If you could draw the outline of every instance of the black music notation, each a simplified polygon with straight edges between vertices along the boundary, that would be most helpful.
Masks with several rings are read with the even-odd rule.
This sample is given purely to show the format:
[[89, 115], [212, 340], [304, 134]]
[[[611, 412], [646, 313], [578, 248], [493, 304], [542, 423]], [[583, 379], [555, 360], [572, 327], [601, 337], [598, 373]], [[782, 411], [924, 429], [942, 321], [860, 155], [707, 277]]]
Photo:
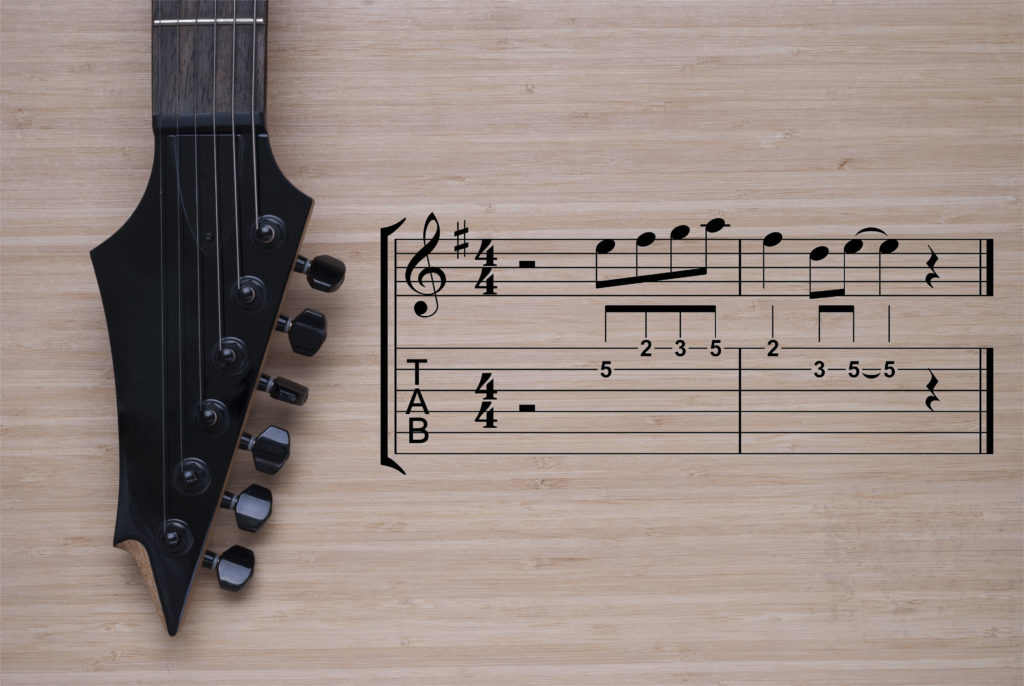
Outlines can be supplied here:
[[492, 372], [482, 372], [473, 393], [481, 396], [480, 402], [474, 421], [480, 423], [484, 429], [493, 429], [497, 427], [494, 405], [497, 400], [497, 393]]
[[929, 392], [929, 396], [925, 399], [925, 404], [929, 411], [935, 411], [931, 404], [939, 401], [939, 398], [935, 392], [935, 389], [939, 382], [933, 371], [929, 368], [930, 379], [926, 387]]
[[[841, 264], [842, 284], [839, 288], [825, 288], [821, 290], [815, 290], [813, 276], [815, 263], [821, 263], [831, 254], [827, 245], [820, 245], [811, 250], [808, 254], [808, 294], [811, 299], [834, 297], [847, 295], [847, 258], [861, 253], [865, 246], [864, 239], [854, 238], [845, 243], [841, 254], [842, 260]], [[878, 261], [877, 272], [877, 281], [878, 289], [876, 295], [882, 296], [883, 273], [882, 268], [882, 256], [894, 253], [899, 247], [899, 241], [889, 238], [879, 239], [876, 248]], [[868, 227], [857, 232], [857, 235], [873, 232], [885, 236], [886, 231], [873, 227]], [[926, 285], [931, 286], [929, 275], [925, 276]]]
[[[470, 239], [464, 223], [451, 238], [439, 238], [437, 231], [417, 239], [400, 238], [395, 241], [395, 262], [411, 259], [395, 279], [397, 297], [421, 301], [424, 294], [435, 298], [446, 285], [445, 298], [489, 296], [510, 297], [616, 297], [745, 296], [823, 299], [843, 297], [992, 296], [994, 285], [994, 240], [957, 237], [891, 237], [886, 230], [867, 226], [848, 238], [787, 237], [780, 231], [772, 231], [759, 238], [727, 237], [729, 224], [717, 217], [701, 225], [699, 236], [686, 225], [678, 225], [660, 236], [656, 231], [642, 231], [632, 238], [498, 238]], [[462, 260], [476, 248], [472, 265]]]
[[470, 244], [465, 240], [469, 231], [468, 226], [464, 220], [460, 228], [457, 223], [454, 233], [456, 239], [456, 243], [454, 247], [456, 258], [466, 256]]
[[927, 261], [926, 264], [930, 271], [925, 277], [925, 282], [929, 287], [934, 288], [932, 281], [935, 279], [941, 278], [935, 267], [939, 260], [938, 256], [929, 244], [928, 248], [931, 256]]
[[[435, 216], [432, 212], [424, 223], [422, 235], [422, 246], [415, 253], [406, 266], [404, 280], [406, 284], [416, 296], [428, 296], [434, 298], [433, 310], [425, 300], [417, 299], [414, 305], [414, 311], [418, 317], [431, 317], [438, 311], [439, 305], [438, 295], [445, 286], [447, 281], [443, 268], [431, 266], [430, 255], [440, 242], [440, 228]], [[426, 262], [426, 267], [419, 267], [421, 262]]]
[[603, 288], [703, 276], [708, 275], [708, 234], [715, 233], [728, 226], [722, 218], [716, 218], [703, 225], [704, 235], [703, 266], [676, 269], [673, 263], [675, 242], [684, 240], [690, 232], [688, 225], [679, 225], [670, 232], [668, 252], [669, 260], [668, 271], [640, 274], [640, 249], [653, 245], [658, 240], [654, 232], [645, 232], [639, 235], [634, 242], [634, 252], [635, 260], [633, 276], [613, 278], [600, 278], [599, 259], [601, 255], [608, 255], [616, 248], [616, 242], [612, 239], [605, 239], [598, 242], [594, 251], [595, 262], [594, 273], [594, 285], [598, 288]]
[[[502, 348], [502, 358], [519, 353], [500, 368], [493, 364], [496, 351], [473, 346], [399, 346], [395, 370], [396, 428], [390, 448], [397, 455], [478, 454], [860, 454], [864, 453], [923, 454], [990, 453], [993, 449], [993, 350], [984, 348], [926, 348], [867, 346], [729, 346], [689, 337], [672, 345], [624, 349], [614, 346]], [[407, 402], [419, 392], [429, 399], [429, 412]], [[936, 391], [940, 376], [949, 383], [940, 405]], [[500, 382], [501, 407], [487, 391]], [[418, 372], [422, 384], [412, 383]]]
[[[894, 454], [953, 454], [993, 452], [994, 349], [968, 346], [892, 345], [892, 304], [883, 303], [882, 320], [868, 303], [842, 300], [855, 297], [986, 296], [993, 294], [993, 240], [961, 237], [892, 236], [890, 230], [870, 226], [843, 237], [788, 237], [776, 230], [755, 238], [736, 238], [724, 218], [708, 220], [695, 232], [682, 223], [664, 232], [642, 231], [630, 239], [479, 236], [461, 221], [447, 237], [431, 214], [418, 236], [398, 236], [398, 225], [382, 230], [382, 463], [400, 470], [404, 456], [477, 455]], [[813, 342], [815, 316], [818, 346], [777, 339], [775, 304], [767, 305], [718, 299], [740, 296], [816, 300], [806, 315], [792, 315]], [[731, 312], [764, 309], [764, 341], [752, 346], [750, 326], [736, 330]], [[858, 308], [866, 308], [867, 336], [890, 342], [885, 346], [860, 343]]]
[[818, 317], [817, 321], [818, 329], [818, 341], [821, 342], [821, 332], [822, 314], [829, 314], [833, 313], [846, 314], [850, 314], [851, 342], [856, 342], [856, 317], [854, 305], [818, 305]]
[[678, 315], [678, 334], [681, 338], [683, 331], [683, 314], [711, 314], [713, 322], [713, 335], [717, 336], [717, 305], [675, 305], [653, 304], [609, 304], [604, 306], [604, 340], [608, 341], [608, 313], [636, 313], [643, 314], [643, 322], [644, 340], [648, 339], [648, 319], [650, 314], [665, 313], [671, 313]]

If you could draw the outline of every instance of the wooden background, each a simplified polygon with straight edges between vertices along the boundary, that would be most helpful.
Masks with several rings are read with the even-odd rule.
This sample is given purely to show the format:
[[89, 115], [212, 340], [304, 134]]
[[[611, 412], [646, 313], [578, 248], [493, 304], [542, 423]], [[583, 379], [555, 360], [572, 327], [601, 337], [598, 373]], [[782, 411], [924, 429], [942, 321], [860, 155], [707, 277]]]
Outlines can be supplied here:
[[[299, 359], [278, 339], [266, 367], [313, 387], [304, 409], [257, 400], [251, 424], [279, 423], [293, 431], [293, 459], [273, 480], [274, 518], [259, 535], [239, 532], [221, 515], [212, 538], [215, 549], [238, 541], [256, 549], [258, 574], [243, 594], [229, 596], [204, 574], [180, 635], [166, 637], [133, 561], [111, 545], [117, 471], [113, 383], [104, 322], [87, 252], [125, 221], [140, 197], [151, 165], [149, 3], [137, 0], [2, 3], [2, 684], [672, 684], [1020, 684], [1022, 675], [1021, 247], [1022, 181], [1022, 7], [1019, 0], [944, 1], [474, 2], [274, 1], [270, 10], [268, 117], [278, 162], [296, 185], [317, 199], [305, 253], [337, 253], [350, 265], [348, 284], [334, 298], [295, 284], [285, 310], [314, 306], [331, 319], [331, 337], [316, 359]], [[378, 228], [404, 217], [419, 223], [432, 210], [447, 228], [464, 219], [481, 232], [518, 230], [577, 236], [618, 227], [657, 229], [724, 215], [737, 227], [790, 226], [838, 233], [874, 224], [900, 234], [995, 237], [997, 246], [996, 299], [961, 307], [902, 308], [901, 336], [996, 348], [998, 452], [990, 456], [567, 458], [433, 459], [405, 478], [378, 465]], [[256, 478], [248, 460], [240, 458], [231, 485]]]

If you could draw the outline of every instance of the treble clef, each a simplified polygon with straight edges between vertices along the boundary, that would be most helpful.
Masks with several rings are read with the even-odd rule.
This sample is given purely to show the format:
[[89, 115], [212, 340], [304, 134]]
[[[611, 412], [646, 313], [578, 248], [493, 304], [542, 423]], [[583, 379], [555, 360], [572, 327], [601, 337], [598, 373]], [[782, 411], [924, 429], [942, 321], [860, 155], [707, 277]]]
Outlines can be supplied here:
[[[416, 301], [413, 308], [417, 316], [426, 318], [432, 316], [438, 311], [439, 303], [437, 295], [444, 287], [446, 283], [446, 277], [442, 268], [431, 266], [429, 255], [436, 247], [440, 239], [440, 228], [434, 213], [431, 213], [425, 221], [423, 229], [423, 245], [415, 254], [408, 264], [405, 271], [405, 280], [407, 284], [415, 293], [426, 296], [432, 296], [434, 300], [433, 309], [428, 313], [429, 306], [425, 300]], [[417, 265], [425, 259], [427, 266], [421, 269], [413, 276], [417, 269]], [[428, 239], [428, 229], [433, 223], [433, 234]]]

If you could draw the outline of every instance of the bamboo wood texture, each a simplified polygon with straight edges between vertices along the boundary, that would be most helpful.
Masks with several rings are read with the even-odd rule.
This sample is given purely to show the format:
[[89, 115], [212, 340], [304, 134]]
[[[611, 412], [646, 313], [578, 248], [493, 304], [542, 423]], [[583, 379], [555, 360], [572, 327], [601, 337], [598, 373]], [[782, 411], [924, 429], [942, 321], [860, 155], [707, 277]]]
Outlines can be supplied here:
[[[139, 200], [152, 162], [149, 2], [3, 2], [2, 55], [2, 677], [3, 684], [116, 684], [1020, 684], [1022, 675], [1022, 55], [1020, 2], [653, 2], [393, 3], [278, 0], [269, 8], [267, 124], [279, 165], [316, 203], [304, 253], [336, 253], [349, 263], [348, 281], [336, 298], [309, 290], [296, 278], [284, 311], [316, 307], [331, 320], [330, 337], [315, 359], [297, 358], [280, 336], [269, 352], [267, 370], [310, 384], [310, 402], [301, 409], [257, 399], [249, 425], [281, 424], [293, 432], [293, 458], [277, 477], [261, 477], [239, 453], [229, 488], [264, 482], [275, 492], [274, 516], [258, 535], [237, 532], [228, 513], [220, 514], [209, 544], [215, 551], [240, 542], [257, 552], [257, 576], [239, 596], [222, 593], [208, 574], [200, 577], [180, 635], [167, 637], [131, 556], [111, 546], [117, 483], [116, 422], [110, 356], [88, 251], [122, 225]], [[408, 463], [408, 477], [379, 466], [379, 228], [405, 217], [416, 226], [433, 210], [447, 233], [462, 219], [479, 235], [599, 237], [724, 217], [750, 237], [787, 227], [790, 235], [837, 235], [876, 225], [905, 237], [994, 238], [996, 247], [994, 298], [907, 300], [894, 308], [894, 344], [994, 346], [997, 373], [994, 455], [556, 456], [438, 456]], [[811, 315], [787, 323], [787, 341], [812, 341]], [[521, 342], [534, 341], [533, 312], [522, 310]], [[867, 324], [857, 338], [884, 344], [884, 331]], [[732, 327], [764, 305], [743, 301]]]

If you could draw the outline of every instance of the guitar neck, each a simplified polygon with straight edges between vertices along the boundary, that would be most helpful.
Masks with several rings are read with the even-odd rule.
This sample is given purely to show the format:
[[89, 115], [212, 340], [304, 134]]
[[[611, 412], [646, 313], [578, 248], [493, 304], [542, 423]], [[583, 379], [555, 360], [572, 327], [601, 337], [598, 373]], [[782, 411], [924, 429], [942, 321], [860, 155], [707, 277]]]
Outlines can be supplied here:
[[154, 0], [152, 35], [152, 96], [155, 131], [159, 133], [225, 132], [254, 126], [261, 131], [265, 130], [265, 100], [267, 0]]

